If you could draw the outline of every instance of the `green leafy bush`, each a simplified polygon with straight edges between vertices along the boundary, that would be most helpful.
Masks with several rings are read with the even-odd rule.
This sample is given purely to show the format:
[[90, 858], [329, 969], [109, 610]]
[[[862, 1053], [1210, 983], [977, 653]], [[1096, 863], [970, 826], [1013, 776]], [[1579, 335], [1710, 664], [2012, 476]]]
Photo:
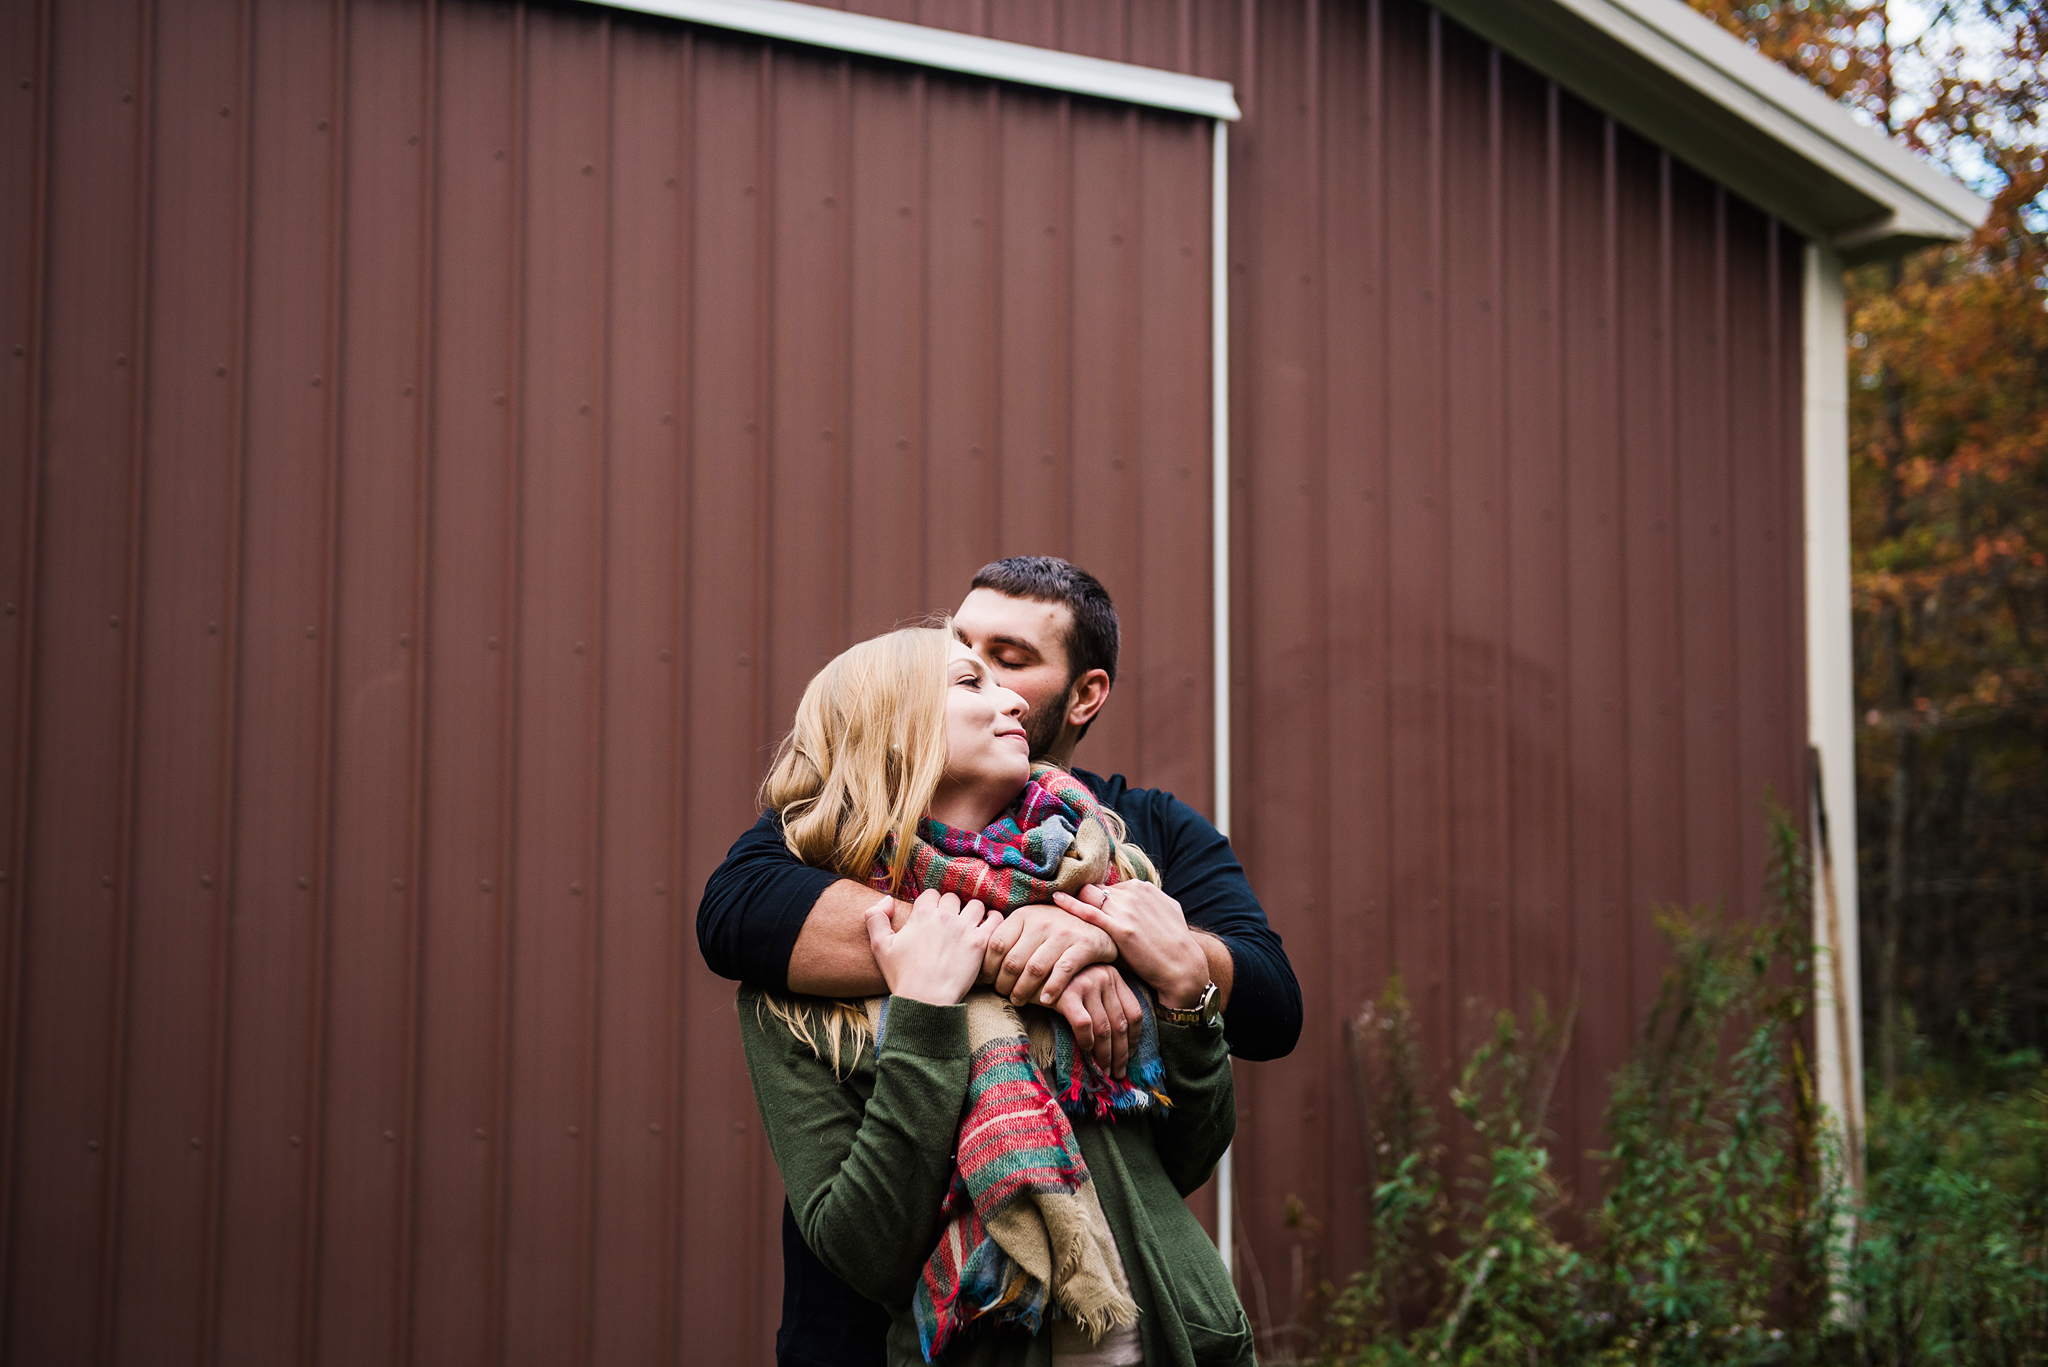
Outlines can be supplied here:
[[2040, 1058], [2028, 1053], [1986, 1063], [1991, 1090], [1927, 1085], [1877, 1100], [1870, 1112], [1865, 1190], [1854, 1192], [1814, 1097], [1802, 1040], [1812, 991], [1806, 868], [1796, 832], [1776, 818], [1770, 910], [1753, 923], [1731, 923], [1705, 909], [1659, 914], [1673, 962], [1629, 1064], [1614, 1077], [1603, 1193], [1576, 1245], [1559, 1236], [1567, 1201], [1552, 1172], [1542, 1122], [1571, 1026], [1537, 1008], [1528, 1027], [1505, 1012], [1448, 1095], [1475, 1138], [1474, 1176], [1449, 1182], [1405, 992], [1398, 978], [1352, 1024], [1352, 1041], [1378, 1178], [1371, 1192], [1372, 1258], [1324, 1305], [1321, 1361], [1363, 1367], [1524, 1367], [1528, 1364], [2048, 1364], [2048, 1100]]

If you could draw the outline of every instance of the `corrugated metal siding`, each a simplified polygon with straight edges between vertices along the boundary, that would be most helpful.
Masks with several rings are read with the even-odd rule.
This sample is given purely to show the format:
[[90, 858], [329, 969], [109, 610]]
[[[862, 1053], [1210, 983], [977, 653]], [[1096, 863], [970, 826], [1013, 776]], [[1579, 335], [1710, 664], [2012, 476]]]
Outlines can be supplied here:
[[697, 887], [746, 823], [766, 752], [812, 670], [843, 644], [956, 598], [975, 565], [1025, 548], [1070, 554], [1101, 572], [1133, 616], [1119, 705], [1090, 741], [1090, 758], [1208, 802], [1208, 125], [833, 58], [599, 11], [365, 0], [69, 0], [5, 8], [9, 117], [0, 121], [0, 421], [8, 432], [1, 537], [6, 952], [5, 1356], [8, 1361], [764, 1361], [779, 1308], [778, 1184], [756, 1126], [725, 985], [702, 969], [690, 929]]
[[[1361, 1264], [1366, 1169], [1342, 1024], [1396, 967], [1406, 976], [1430, 1055], [1445, 1062], [1476, 1045], [1499, 1005], [1578, 1002], [1576, 1042], [1552, 1112], [1562, 1175], [1583, 1194], [1597, 1190], [1603, 1100], [1662, 971], [1651, 903], [1717, 900], [1754, 910], [1763, 884], [1764, 795], [1803, 792], [1804, 712], [1800, 478], [1799, 241], [1742, 202], [1414, 0], [1069, 3], [850, 7], [1234, 81], [1246, 117], [1231, 131], [1235, 841], [1301, 976], [1309, 1016], [1301, 1047], [1286, 1061], [1240, 1069], [1238, 1193], [1248, 1275], [1262, 1278], [1271, 1321], [1286, 1322], [1301, 1291]], [[1283, 1217], [1292, 1196], [1311, 1221]]]

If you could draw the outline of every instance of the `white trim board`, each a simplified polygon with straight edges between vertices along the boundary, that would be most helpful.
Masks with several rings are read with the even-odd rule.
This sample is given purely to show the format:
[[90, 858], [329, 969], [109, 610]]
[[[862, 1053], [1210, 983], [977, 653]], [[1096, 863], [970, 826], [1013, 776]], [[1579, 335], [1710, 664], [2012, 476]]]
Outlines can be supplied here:
[[1225, 120], [1238, 120], [1240, 112], [1229, 82], [884, 19], [783, 0], [603, 0], [608, 6], [796, 43], [1019, 84]]

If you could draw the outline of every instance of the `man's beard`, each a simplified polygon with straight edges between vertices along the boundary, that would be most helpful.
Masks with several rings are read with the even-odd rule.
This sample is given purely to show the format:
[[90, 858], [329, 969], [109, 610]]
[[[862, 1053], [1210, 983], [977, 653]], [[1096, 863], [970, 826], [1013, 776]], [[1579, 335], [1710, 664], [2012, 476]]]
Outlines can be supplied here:
[[1056, 700], [1049, 700], [1047, 705], [1029, 710], [1023, 720], [1033, 762], [1048, 758], [1060, 738], [1072, 689], [1072, 681]]

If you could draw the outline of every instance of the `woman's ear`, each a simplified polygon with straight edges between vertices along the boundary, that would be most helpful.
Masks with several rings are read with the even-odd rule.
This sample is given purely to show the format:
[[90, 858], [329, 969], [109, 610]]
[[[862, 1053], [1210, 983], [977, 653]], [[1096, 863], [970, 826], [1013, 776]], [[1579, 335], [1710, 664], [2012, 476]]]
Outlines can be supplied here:
[[1071, 687], [1067, 699], [1066, 724], [1077, 728], [1084, 726], [1097, 714], [1106, 701], [1111, 689], [1111, 679], [1105, 670], [1097, 668], [1085, 672]]

